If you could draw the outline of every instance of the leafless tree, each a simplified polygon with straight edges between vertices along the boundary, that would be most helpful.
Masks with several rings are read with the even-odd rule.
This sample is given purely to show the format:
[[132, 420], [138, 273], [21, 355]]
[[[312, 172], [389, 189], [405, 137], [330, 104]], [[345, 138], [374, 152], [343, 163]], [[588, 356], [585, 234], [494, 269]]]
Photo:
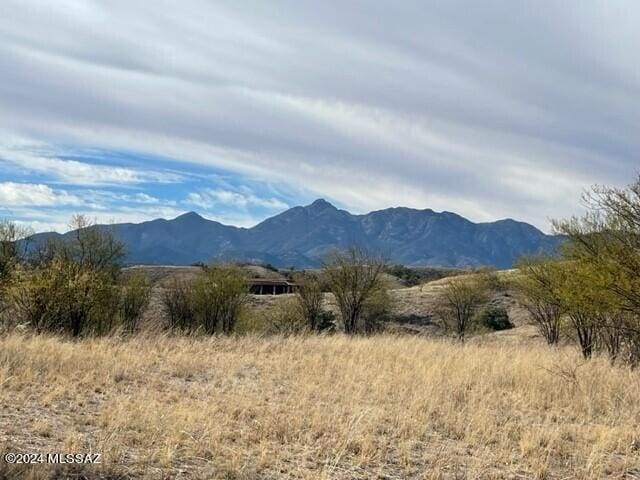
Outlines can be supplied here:
[[323, 293], [323, 281], [318, 274], [310, 272], [295, 274], [294, 279], [296, 286], [295, 298], [298, 306], [308, 328], [312, 331], [318, 331], [322, 325], [323, 318], [325, 313], [323, 307], [324, 294]]
[[468, 332], [479, 310], [488, 300], [488, 290], [486, 284], [481, 276], [453, 278], [446, 283], [441, 291], [437, 307], [437, 313], [447, 329], [452, 329], [460, 340], [464, 341], [466, 333]]
[[0, 288], [9, 278], [16, 267], [24, 258], [27, 248], [28, 238], [33, 232], [29, 228], [19, 225], [14, 222], [5, 219], [0, 221]]
[[323, 264], [323, 272], [330, 290], [334, 296], [342, 318], [345, 333], [352, 334], [370, 331], [371, 327], [370, 323], [376, 319], [365, 315], [368, 301], [379, 291], [384, 288], [383, 275], [385, 264], [383, 258], [373, 255], [360, 247], [352, 246], [343, 251], [333, 251], [328, 254]]

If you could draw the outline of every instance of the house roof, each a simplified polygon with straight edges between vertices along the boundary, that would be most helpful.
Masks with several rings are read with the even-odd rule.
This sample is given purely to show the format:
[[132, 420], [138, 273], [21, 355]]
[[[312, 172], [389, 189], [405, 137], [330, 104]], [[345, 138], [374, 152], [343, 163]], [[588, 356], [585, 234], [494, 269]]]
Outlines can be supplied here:
[[286, 280], [274, 279], [266, 279], [257, 278], [249, 280], [252, 286], [257, 286], [261, 285], [266, 286], [295, 286], [295, 283]]

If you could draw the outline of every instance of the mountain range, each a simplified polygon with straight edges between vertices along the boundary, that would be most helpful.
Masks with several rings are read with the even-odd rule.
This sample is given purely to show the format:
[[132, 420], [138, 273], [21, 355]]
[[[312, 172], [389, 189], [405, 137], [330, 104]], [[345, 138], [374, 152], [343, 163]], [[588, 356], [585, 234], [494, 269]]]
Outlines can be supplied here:
[[[162, 264], [183, 265], [220, 260], [236, 260], [271, 264], [280, 267], [314, 267], [319, 265], [324, 254], [331, 248], [343, 248], [354, 244], [383, 255], [390, 262], [416, 266], [462, 267], [488, 265], [507, 269], [522, 255], [553, 251], [561, 241], [560, 237], [545, 234], [530, 224], [509, 219], [486, 223], [474, 223], [454, 213], [398, 207], [375, 211], [357, 216], [339, 208], [322, 199], [318, 199], [309, 205], [293, 207], [250, 228], [239, 228], [206, 219], [194, 212], [189, 212], [171, 220], [158, 219], [137, 224], [129, 223], [111, 225], [115, 236], [127, 246], [126, 262], [132, 264]], [[66, 238], [69, 234], [45, 233], [34, 235], [35, 242], [51, 237]]]

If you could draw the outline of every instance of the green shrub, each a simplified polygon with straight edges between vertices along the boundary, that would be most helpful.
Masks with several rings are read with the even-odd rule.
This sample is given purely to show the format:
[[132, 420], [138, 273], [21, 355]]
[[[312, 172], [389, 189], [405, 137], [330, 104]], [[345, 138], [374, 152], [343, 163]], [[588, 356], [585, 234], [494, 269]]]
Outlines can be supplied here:
[[208, 334], [223, 333], [231, 333], [234, 329], [236, 323], [242, 314], [249, 294], [249, 284], [242, 268], [230, 265], [206, 267], [190, 284], [184, 280], [175, 279], [172, 285], [166, 289], [163, 295], [163, 302], [168, 320], [168, 327], [173, 330], [177, 330], [187, 333], [199, 332]]
[[162, 297], [163, 304], [168, 323], [167, 327], [171, 330], [183, 332], [189, 332], [195, 330], [195, 312], [192, 300], [190, 287], [185, 280], [174, 279], [172, 284], [164, 290]]
[[266, 334], [268, 330], [268, 326], [262, 309], [248, 307], [242, 309], [234, 327], [234, 334], [243, 335], [257, 335]]
[[508, 313], [505, 308], [501, 306], [489, 305], [480, 312], [479, 317], [479, 325], [493, 331], [498, 331], [510, 329], [514, 327], [509, 318]]
[[95, 225], [79, 214], [72, 218], [71, 225], [74, 229], [70, 239], [36, 246], [31, 253], [30, 262], [23, 261], [19, 274], [9, 289], [9, 308], [13, 313], [15, 322], [26, 324], [39, 332], [48, 331], [64, 333], [74, 336], [103, 334], [111, 332], [118, 324], [121, 289], [115, 281], [124, 253], [124, 245], [116, 239], [108, 228]]
[[203, 271], [193, 283], [191, 296], [197, 325], [206, 333], [211, 334], [219, 332], [228, 334], [232, 332], [244, 306], [248, 298], [249, 290], [249, 284], [245, 274], [239, 267], [228, 265], [210, 267]]
[[298, 302], [294, 299], [289, 298], [285, 298], [277, 301], [270, 307], [261, 312], [265, 319], [265, 333], [287, 335], [299, 334], [310, 330], [307, 322]]
[[382, 301], [390, 299], [385, 292], [387, 288], [383, 278], [385, 264], [382, 258], [371, 254], [358, 246], [352, 246], [343, 251], [334, 250], [328, 253], [323, 262], [322, 271], [329, 290], [333, 293], [336, 305], [339, 311], [345, 334], [367, 333], [376, 329], [376, 324], [380, 319], [380, 312], [389, 310], [389, 304], [384, 305]]
[[486, 283], [480, 274], [472, 276], [452, 278], [445, 283], [441, 289], [435, 307], [436, 314], [441, 320], [446, 331], [452, 331], [460, 341], [464, 341], [466, 334], [475, 327], [479, 311], [488, 299], [488, 289]]
[[336, 316], [334, 312], [328, 310], [324, 310], [320, 315], [318, 320], [316, 324], [316, 331], [321, 332], [333, 332], [336, 328]]
[[305, 272], [305, 273], [296, 274], [293, 279], [296, 285], [295, 299], [301, 314], [308, 328], [312, 331], [318, 331], [323, 330], [329, 327], [328, 323], [330, 319], [323, 307], [325, 286], [322, 277], [317, 274]]
[[109, 333], [115, 326], [116, 315], [119, 293], [118, 289], [111, 281], [110, 275], [102, 271], [81, 267], [79, 264], [57, 259], [46, 265], [33, 270], [25, 271], [10, 289], [11, 302], [18, 322], [27, 324], [38, 332], [49, 331], [69, 334], [73, 336]]
[[120, 322], [126, 333], [134, 333], [138, 327], [139, 321], [148, 305], [150, 298], [151, 288], [148, 276], [142, 272], [137, 272], [127, 278], [121, 288], [119, 304], [119, 316]]
[[360, 329], [362, 332], [367, 334], [379, 331], [387, 320], [392, 309], [392, 300], [388, 292], [387, 285], [382, 281], [380, 285], [374, 290], [364, 303], [360, 320], [361, 324]]
[[412, 269], [400, 264], [396, 264], [394, 265], [389, 265], [385, 266], [385, 272], [398, 278], [406, 285], [404, 286], [410, 287], [421, 284], [422, 278], [418, 272], [414, 269]]

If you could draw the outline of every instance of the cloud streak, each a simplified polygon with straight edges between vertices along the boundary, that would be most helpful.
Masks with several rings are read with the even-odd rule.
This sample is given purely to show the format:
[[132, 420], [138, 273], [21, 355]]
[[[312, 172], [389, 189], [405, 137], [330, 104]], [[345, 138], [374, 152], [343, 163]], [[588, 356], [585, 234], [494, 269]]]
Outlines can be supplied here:
[[250, 192], [237, 192], [219, 189], [205, 189], [198, 192], [190, 192], [184, 202], [185, 204], [198, 206], [205, 209], [210, 209], [220, 205], [235, 207], [244, 210], [250, 206], [257, 206], [269, 209], [278, 210], [283, 210], [288, 208], [287, 204], [275, 198], [261, 198]]
[[8, 207], [43, 206], [51, 207], [60, 206], [78, 206], [82, 204], [81, 200], [78, 196], [70, 194], [63, 190], [54, 190], [47, 185], [41, 184], [6, 182], [0, 182], [0, 205]]
[[45, 175], [55, 181], [71, 185], [131, 185], [150, 182], [163, 183], [179, 182], [183, 177], [179, 174], [170, 172], [128, 168], [115, 165], [103, 165], [59, 157], [71, 156], [72, 152], [57, 151], [48, 145], [36, 144], [30, 144], [22, 140], [17, 144], [5, 138], [0, 146], [0, 164], [10, 165], [24, 173], [31, 174]]

